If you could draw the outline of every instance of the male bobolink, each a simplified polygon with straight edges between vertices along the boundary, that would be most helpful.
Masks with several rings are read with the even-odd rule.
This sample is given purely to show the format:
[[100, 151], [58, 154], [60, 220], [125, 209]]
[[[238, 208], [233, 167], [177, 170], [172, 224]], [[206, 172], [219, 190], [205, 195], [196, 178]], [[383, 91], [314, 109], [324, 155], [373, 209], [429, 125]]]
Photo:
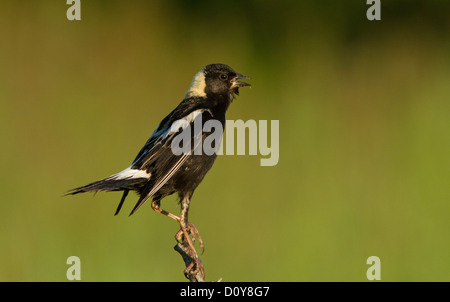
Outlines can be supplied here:
[[[190, 201], [194, 191], [213, 164], [216, 158], [216, 153], [210, 154], [202, 153], [198, 155], [194, 150], [198, 145], [193, 144], [188, 151], [181, 154], [174, 153], [172, 149], [172, 142], [186, 124], [193, 126], [199, 116], [203, 125], [208, 121], [218, 121], [224, 129], [226, 111], [233, 99], [235, 94], [239, 94], [239, 87], [251, 85], [238, 80], [250, 78], [236, 72], [228, 66], [223, 64], [212, 64], [207, 66], [195, 75], [183, 100], [169, 115], [164, 118], [137, 155], [131, 166], [120, 172], [104, 179], [70, 190], [68, 194], [76, 194], [86, 192], [109, 191], [124, 191], [115, 215], [119, 213], [123, 203], [130, 190], [136, 191], [140, 197], [130, 214], [131, 215], [146, 201], [152, 197], [151, 207], [156, 211], [177, 220], [180, 224], [180, 230], [175, 237], [179, 240], [184, 236], [196, 260], [199, 260], [197, 254], [189, 237], [189, 232], [194, 239], [196, 235], [202, 248], [203, 244], [196, 227], [188, 221], [188, 213]], [[160, 208], [160, 202], [163, 198], [177, 192], [180, 199], [181, 213], [179, 217]], [[203, 142], [211, 133], [203, 131], [199, 133], [191, 133], [192, 141], [201, 136]], [[177, 123], [181, 120], [185, 123]]]

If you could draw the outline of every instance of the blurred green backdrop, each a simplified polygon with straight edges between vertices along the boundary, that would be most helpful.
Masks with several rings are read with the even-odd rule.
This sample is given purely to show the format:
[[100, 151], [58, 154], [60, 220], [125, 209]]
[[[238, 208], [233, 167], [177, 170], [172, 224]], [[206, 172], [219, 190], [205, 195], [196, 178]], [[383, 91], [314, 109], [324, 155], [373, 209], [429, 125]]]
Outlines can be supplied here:
[[[222, 62], [251, 77], [252, 89], [241, 89], [241, 96], [231, 105], [227, 119], [280, 120], [280, 161], [275, 167], [260, 167], [260, 156], [221, 156], [194, 195], [190, 217], [202, 234], [206, 247], [202, 257], [208, 280], [241, 281], [365, 281], [368, 256], [381, 258], [381, 281], [450, 281], [450, 38], [450, 1], [382, 1], [381, 21], [366, 20], [367, 1], [81, 1], [81, 21], [67, 21], [65, 1], [0, 1], [0, 120], [1, 126], [0, 281], [65, 281], [68, 256], [80, 256], [82, 281], [184, 281], [182, 259], [173, 249], [178, 224], [144, 206], [132, 217], [127, 216], [138, 197], [131, 195], [119, 216], [113, 217], [121, 193], [104, 193], [62, 197], [66, 190], [110, 175], [127, 167], [160, 120], [179, 103], [194, 74], [207, 64]], [[163, 208], [178, 213], [177, 198], [164, 199]]]

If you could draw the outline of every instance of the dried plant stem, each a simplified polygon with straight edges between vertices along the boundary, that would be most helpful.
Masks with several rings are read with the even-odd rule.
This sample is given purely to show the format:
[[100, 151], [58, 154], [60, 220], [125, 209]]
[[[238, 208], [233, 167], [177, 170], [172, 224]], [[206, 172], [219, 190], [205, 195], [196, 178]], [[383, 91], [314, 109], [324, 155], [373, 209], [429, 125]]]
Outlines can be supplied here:
[[[189, 282], [204, 282], [205, 274], [203, 268], [203, 267], [199, 258], [198, 258], [196, 263], [194, 259], [195, 255], [193, 255], [191, 250], [185, 239], [181, 243], [179, 242], [176, 244], [174, 248], [182, 257], [186, 267], [186, 270], [188, 267], [192, 267], [191, 272], [196, 270], [196, 272], [192, 274], [188, 272], [187, 274], [185, 270], [185, 273], [186, 277], [191, 281]], [[200, 270], [198, 267], [198, 261], [202, 267], [201, 268]]]

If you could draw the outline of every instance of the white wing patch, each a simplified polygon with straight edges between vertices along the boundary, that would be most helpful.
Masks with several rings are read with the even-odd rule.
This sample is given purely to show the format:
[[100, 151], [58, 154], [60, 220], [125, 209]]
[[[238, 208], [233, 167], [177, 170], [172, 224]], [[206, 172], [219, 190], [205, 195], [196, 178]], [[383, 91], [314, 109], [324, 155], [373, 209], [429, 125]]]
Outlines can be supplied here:
[[190, 114], [179, 120], [177, 120], [172, 123], [171, 127], [168, 128], [164, 127], [158, 130], [159, 126], [152, 134], [149, 140], [154, 139], [160, 138], [162, 139], [166, 138], [169, 134], [175, 133], [177, 132], [179, 128], [181, 128], [185, 129], [191, 123], [201, 114], [205, 111], [211, 111], [207, 109], [199, 109], [190, 113]]
[[188, 115], [183, 118], [183, 120], [185, 120], [190, 123], [191, 123], [201, 114], [206, 110], [204, 109], [200, 109], [196, 110], [192, 112]]
[[144, 170], [132, 169], [131, 166], [124, 170], [112, 176], [111, 177], [111, 178], [118, 179], [131, 179], [144, 178], [149, 179], [151, 175], [152, 174], [149, 174], [145, 171]]
[[169, 135], [170, 134], [177, 133], [180, 128], [185, 129], [200, 115], [205, 111], [208, 109], [199, 109], [192, 112], [188, 115], [181, 119], [174, 121], [171, 126], [170, 129], [168, 129], [164, 135], [165, 136]]

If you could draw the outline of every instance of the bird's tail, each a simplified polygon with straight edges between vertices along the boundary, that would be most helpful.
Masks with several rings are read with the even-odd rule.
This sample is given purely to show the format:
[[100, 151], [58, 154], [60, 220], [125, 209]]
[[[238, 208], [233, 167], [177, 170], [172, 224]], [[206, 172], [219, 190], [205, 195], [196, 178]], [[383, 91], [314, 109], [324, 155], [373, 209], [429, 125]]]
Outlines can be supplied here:
[[139, 170], [128, 167], [128, 168], [118, 173], [101, 180], [90, 183], [86, 185], [75, 188], [68, 191], [66, 195], [74, 195], [80, 193], [88, 192], [107, 191], [116, 191], [131, 190], [136, 189], [143, 186], [148, 180], [150, 176], [145, 170]]
[[146, 179], [141, 178], [135, 179], [115, 179], [113, 176], [97, 181], [91, 183], [86, 185], [69, 190], [65, 195], [74, 195], [80, 193], [88, 192], [109, 191], [124, 191], [122, 197], [114, 215], [117, 215], [120, 211], [123, 204], [130, 190], [137, 187], [141, 186], [145, 183]]
[[146, 182], [146, 179], [142, 178], [118, 179], [111, 176], [107, 178], [97, 181], [90, 183], [86, 185], [74, 188], [68, 191], [66, 195], [74, 195], [80, 193], [89, 192], [108, 191], [106, 192], [113, 191], [117, 191], [130, 190], [143, 184]]
[[119, 212], [127, 195], [130, 190], [139, 190], [144, 187], [151, 175], [144, 170], [131, 169], [130, 167], [116, 174], [101, 180], [93, 182], [83, 186], [77, 187], [68, 191], [65, 195], [74, 195], [80, 193], [88, 192], [109, 191], [124, 191], [123, 195], [116, 211], [115, 215], [117, 215]]

